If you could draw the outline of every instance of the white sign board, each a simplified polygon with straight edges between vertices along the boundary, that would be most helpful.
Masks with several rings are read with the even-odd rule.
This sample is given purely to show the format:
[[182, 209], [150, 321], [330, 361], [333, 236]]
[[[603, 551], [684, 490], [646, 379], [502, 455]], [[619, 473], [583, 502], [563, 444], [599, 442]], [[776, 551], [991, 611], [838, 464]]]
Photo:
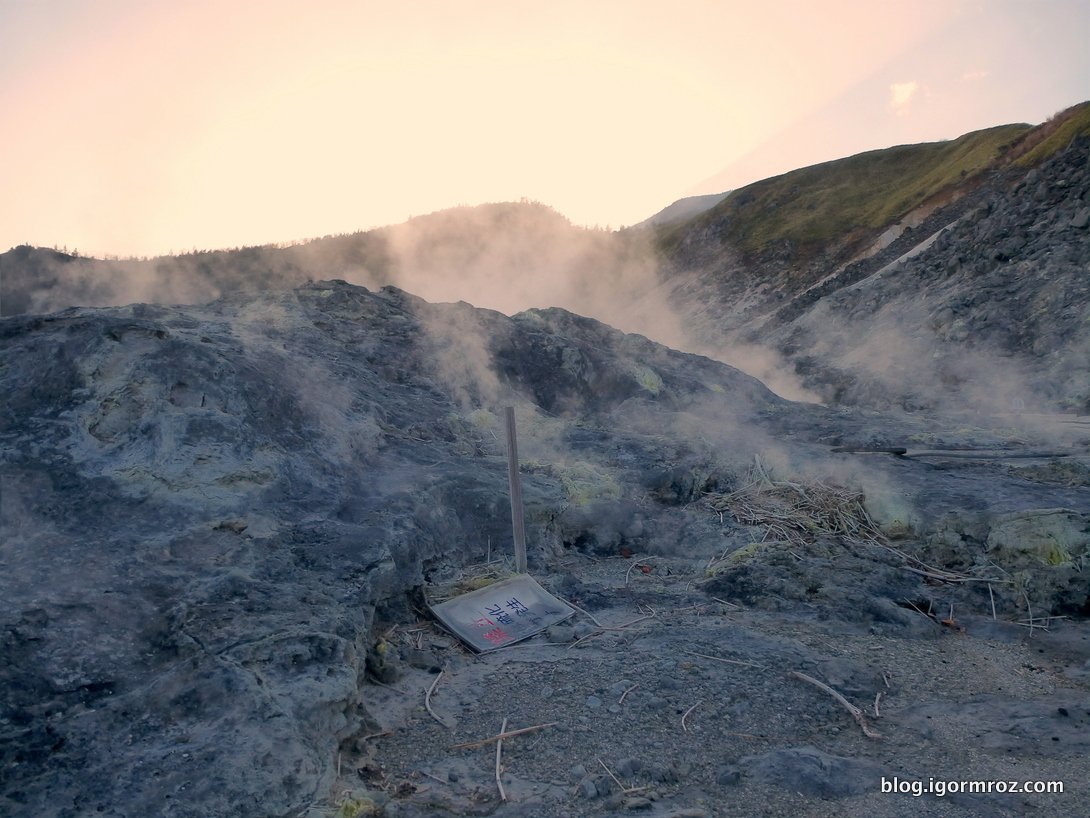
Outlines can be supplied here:
[[530, 575], [520, 574], [430, 607], [442, 623], [463, 641], [478, 652], [486, 652], [521, 641], [573, 615], [575, 610], [546, 591]]

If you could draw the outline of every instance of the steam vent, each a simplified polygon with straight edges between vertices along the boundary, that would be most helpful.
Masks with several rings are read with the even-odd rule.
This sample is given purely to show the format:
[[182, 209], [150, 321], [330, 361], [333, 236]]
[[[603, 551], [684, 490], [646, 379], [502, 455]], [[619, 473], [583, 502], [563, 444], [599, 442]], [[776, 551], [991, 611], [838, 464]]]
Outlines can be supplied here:
[[[684, 206], [625, 231], [587, 230], [534, 202], [453, 209], [387, 228], [304, 243], [126, 261], [20, 246], [0, 256], [0, 814], [14, 818], [319, 818], [477, 816], [715, 818], [719, 816], [1075, 816], [1090, 800], [1090, 107], [1082, 104], [1037, 127], [1012, 125], [808, 167]], [[505, 408], [513, 407], [528, 572], [516, 573]], [[441, 624], [434, 610], [450, 601], [467, 628], [479, 627], [477, 650]]]

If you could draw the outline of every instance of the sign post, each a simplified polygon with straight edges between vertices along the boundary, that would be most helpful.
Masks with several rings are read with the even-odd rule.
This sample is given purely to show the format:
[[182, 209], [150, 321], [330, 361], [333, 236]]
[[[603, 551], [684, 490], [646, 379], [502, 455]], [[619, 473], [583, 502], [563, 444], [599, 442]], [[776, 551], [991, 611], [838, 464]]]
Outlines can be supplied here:
[[514, 409], [506, 406], [505, 411], [511, 507], [516, 561], [516, 575], [434, 605], [429, 606], [438, 619], [454, 634], [478, 653], [503, 647], [533, 636], [549, 627], [574, 615], [575, 609], [543, 588], [528, 574], [523, 507], [518, 461]]
[[510, 645], [533, 636], [549, 627], [574, 615], [575, 610], [566, 603], [554, 597], [529, 575], [520, 574], [432, 606], [433, 613], [455, 635], [477, 652], [485, 652]]
[[514, 408], [509, 406], [505, 410], [510, 496], [515, 554], [515, 568], [517, 573], [524, 574], [528, 572], [525, 534], [523, 504], [519, 471]]

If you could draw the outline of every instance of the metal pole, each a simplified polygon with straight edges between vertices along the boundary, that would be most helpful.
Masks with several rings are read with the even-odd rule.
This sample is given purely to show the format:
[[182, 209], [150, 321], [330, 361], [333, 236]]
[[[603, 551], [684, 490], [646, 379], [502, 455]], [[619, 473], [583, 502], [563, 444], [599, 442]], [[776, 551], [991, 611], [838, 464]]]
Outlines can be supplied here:
[[516, 573], [527, 573], [527, 559], [522, 494], [518, 463], [518, 458], [514, 408], [506, 406], [505, 411], [510, 495], [515, 555]]

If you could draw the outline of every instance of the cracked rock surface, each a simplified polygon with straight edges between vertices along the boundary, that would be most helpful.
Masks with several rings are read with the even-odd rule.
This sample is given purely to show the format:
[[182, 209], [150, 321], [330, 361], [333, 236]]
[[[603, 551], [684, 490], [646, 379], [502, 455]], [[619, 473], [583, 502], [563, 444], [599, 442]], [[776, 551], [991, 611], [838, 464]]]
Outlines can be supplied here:
[[[1086, 799], [1087, 633], [1080, 588], [1087, 569], [1086, 439], [1078, 426], [1037, 439], [1039, 432], [789, 403], [730, 366], [675, 351], [561, 310], [534, 310], [510, 317], [460, 304], [432, 305], [392, 287], [373, 292], [339, 282], [321, 282], [285, 292], [231, 297], [205, 306], [84, 308], [0, 320], [2, 535], [0, 539], [0, 812], [14, 816], [290, 816], [336, 812], [336, 801], [390, 814], [442, 815], [470, 809], [509, 815], [744, 815], [764, 798], [784, 815], [806, 811], [894, 815], [904, 802], [883, 802], [868, 783], [879, 770], [935, 775], [932, 756], [967, 778], [1021, 772], [1065, 778], [1074, 797]], [[423, 589], [455, 579], [510, 548], [502, 415], [504, 405], [516, 406], [531, 568], [543, 582], [610, 626], [647, 616], [637, 627], [602, 632], [584, 615], [524, 646], [475, 659], [427, 624]], [[788, 544], [706, 506], [706, 495], [730, 493], [749, 480], [755, 455], [777, 479], [853, 486], [901, 550], [964, 577], [1023, 572], [1022, 582], [933, 582], [890, 552], [819, 533]], [[564, 726], [510, 745], [511, 802], [497, 803], [488, 764], [447, 746], [492, 735], [507, 715], [515, 726], [555, 720]], [[908, 441], [1016, 452], [1048, 446], [1058, 458], [971, 461], [831, 452], [842, 444], [894, 445]], [[784, 676], [789, 669], [816, 675], [863, 707], [887, 692], [883, 743], [867, 740], [831, 697]], [[437, 668], [449, 668], [433, 703], [458, 724], [444, 729], [420, 707]], [[1017, 533], [1064, 541], [1032, 551], [1011, 547]], [[1039, 815], [1070, 814], [1069, 801], [1034, 796]], [[1015, 814], [1027, 800], [971, 802]], [[932, 799], [933, 814], [953, 814], [954, 802]], [[759, 668], [700, 659], [692, 653], [732, 658]], [[952, 603], [961, 631], [939, 622]], [[621, 701], [621, 681], [641, 685]], [[625, 781], [619, 789], [596, 759]]]

